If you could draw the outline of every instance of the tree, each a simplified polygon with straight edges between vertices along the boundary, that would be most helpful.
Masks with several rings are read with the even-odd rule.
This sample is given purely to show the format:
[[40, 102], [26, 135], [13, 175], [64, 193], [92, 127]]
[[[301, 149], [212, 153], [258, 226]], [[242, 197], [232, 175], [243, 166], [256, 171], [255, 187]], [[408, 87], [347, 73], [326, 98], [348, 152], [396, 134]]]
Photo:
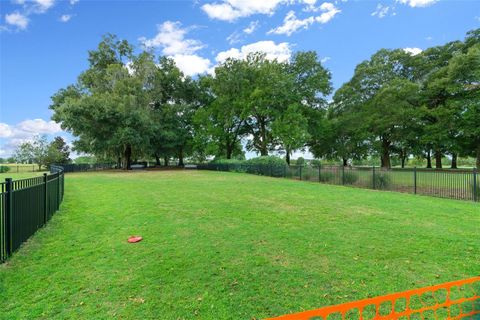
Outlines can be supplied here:
[[53, 119], [62, 124], [62, 128], [69, 130], [79, 139], [73, 143], [76, 150], [106, 157], [124, 157], [124, 169], [130, 169], [132, 157], [144, 154], [148, 147], [152, 128], [148, 107], [149, 103], [147, 91], [147, 87], [149, 73], [140, 72], [142, 61], [146, 64], [147, 60], [139, 59], [132, 71], [127, 64], [133, 59], [132, 48], [126, 41], [121, 41], [112, 35], [108, 35], [103, 38], [96, 50], [89, 52], [89, 68], [79, 76], [77, 85], [63, 89], [53, 96], [51, 108], [54, 112]]
[[[450, 85], [448, 90], [451, 95], [448, 102], [452, 109], [462, 116], [456, 122], [459, 126], [459, 138], [461, 151], [463, 154], [476, 157], [476, 166], [480, 169], [480, 70], [480, 40], [475, 44], [470, 38], [467, 38], [466, 43], [471, 45], [464, 53], [453, 57], [449, 63], [447, 70], [447, 75]], [[478, 35], [478, 31], [472, 35]]]
[[[390, 156], [397, 150], [402, 149], [402, 142], [406, 132], [412, 129], [411, 124], [416, 123], [412, 118], [418, 105], [418, 85], [414, 82], [415, 76], [412, 67], [412, 56], [402, 50], [390, 50], [382, 49], [373, 55], [370, 60], [363, 62], [356, 67], [354, 75], [350, 81], [342, 87], [334, 97], [333, 112], [342, 116], [340, 124], [346, 120], [351, 126], [346, 133], [347, 141], [353, 142], [350, 147], [363, 139], [352, 138], [356, 136], [369, 138], [371, 148], [379, 154], [381, 159], [381, 167], [391, 168]], [[342, 126], [337, 127], [343, 130]]]
[[69, 157], [70, 153], [69, 147], [65, 141], [62, 137], [57, 136], [49, 145], [48, 148], [46, 163], [49, 164], [66, 164], [71, 161]]
[[309, 138], [308, 127], [308, 121], [302, 114], [298, 105], [290, 105], [287, 110], [276, 118], [272, 125], [272, 133], [278, 140], [279, 145], [285, 150], [286, 157], [286, 161], [290, 166], [290, 157], [293, 151], [304, 147]]
[[205, 106], [198, 109], [194, 117], [196, 134], [195, 141], [196, 149], [206, 149], [208, 154], [212, 154], [218, 156], [222, 155], [228, 159], [230, 159], [241, 151], [240, 143], [247, 131], [246, 126], [247, 114], [245, 111], [245, 106], [248, 102], [254, 75], [249, 72], [248, 65], [245, 61], [229, 58], [215, 69], [215, 76], [205, 76], [200, 79], [200, 86], [204, 92], [203, 99]]
[[18, 163], [36, 163], [40, 171], [43, 166], [48, 165], [48, 161], [49, 145], [46, 136], [37, 136], [30, 142], [25, 142], [18, 146], [15, 152], [15, 158]]

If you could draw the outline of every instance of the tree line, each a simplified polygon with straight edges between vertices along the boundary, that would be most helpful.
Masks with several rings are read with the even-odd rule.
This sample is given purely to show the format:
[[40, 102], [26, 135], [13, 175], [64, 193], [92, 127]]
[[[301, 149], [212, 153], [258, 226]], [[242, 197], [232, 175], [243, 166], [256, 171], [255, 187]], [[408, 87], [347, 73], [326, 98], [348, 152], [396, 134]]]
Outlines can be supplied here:
[[12, 163], [37, 164], [40, 170], [44, 167], [53, 164], [66, 164], [71, 162], [70, 155], [70, 148], [62, 137], [57, 136], [49, 143], [46, 136], [36, 136], [33, 140], [22, 143], [16, 148]]
[[455, 41], [425, 50], [419, 54], [413, 55], [401, 49], [382, 49], [356, 67], [353, 77], [333, 94], [330, 72], [321, 63], [316, 53], [312, 51], [295, 53], [289, 61], [270, 60], [262, 53], [252, 53], [244, 59], [229, 58], [215, 68], [214, 73], [193, 79], [183, 74], [171, 59], [146, 50], [135, 55], [133, 45], [112, 35], [105, 35], [96, 50], [89, 51], [89, 68], [80, 74], [76, 83], [60, 90], [52, 97], [53, 119], [78, 138], [73, 144], [76, 150], [94, 155], [99, 159], [114, 159], [128, 169], [133, 161], [146, 158], [167, 164], [175, 157], [182, 166], [185, 158], [203, 161], [211, 157], [231, 159], [244, 157], [244, 147], [261, 155], [284, 154], [287, 164], [294, 150], [308, 150], [317, 158], [342, 160], [345, 165], [351, 160], [379, 157], [383, 167], [391, 167], [391, 157], [399, 157], [403, 167], [410, 157], [425, 157], [430, 168], [433, 157], [437, 168], [442, 167], [441, 158], [448, 154], [452, 159], [452, 168], [458, 156], [474, 156], [480, 168], [480, 29], [469, 31], [463, 41]]

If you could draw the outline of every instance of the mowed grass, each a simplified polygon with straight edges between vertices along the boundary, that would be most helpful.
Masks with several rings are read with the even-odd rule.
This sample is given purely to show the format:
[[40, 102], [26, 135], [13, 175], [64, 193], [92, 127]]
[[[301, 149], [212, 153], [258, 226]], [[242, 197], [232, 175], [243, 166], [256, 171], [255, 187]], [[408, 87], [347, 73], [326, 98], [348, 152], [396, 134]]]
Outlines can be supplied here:
[[[199, 171], [163, 171], [159, 172], [115, 172], [68, 174], [66, 178], [66, 192], [63, 206], [46, 227], [41, 230], [5, 264], [0, 266], [0, 319], [258, 319], [475, 276], [480, 275], [480, 205], [474, 203], [396, 193], [375, 191], [235, 173]], [[125, 242], [130, 235], [141, 235], [145, 239], [136, 245]]]

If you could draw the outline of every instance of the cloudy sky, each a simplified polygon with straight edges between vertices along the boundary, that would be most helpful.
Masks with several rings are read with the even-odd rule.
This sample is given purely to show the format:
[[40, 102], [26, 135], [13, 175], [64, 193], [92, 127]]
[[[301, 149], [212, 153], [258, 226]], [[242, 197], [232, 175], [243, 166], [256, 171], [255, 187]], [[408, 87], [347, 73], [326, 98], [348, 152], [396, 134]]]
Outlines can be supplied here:
[[428, 47], [463, 38], [468, 30], [480, 27], [480, 1], [402, 0], [383, 1], [323, 0], [235, 0], [173, 1], [159, 0], [139, 1], [103, 0], [0, 0], [0, 158], [10, 155], [17, 144], [32, 138], [35, 134], [60, 135], [71, 141], [73, 137], [62, 131], [59, 125], [50, 120], [49, 99], [57, 90], [74, 82], [81, 71], [87, 69], [87, 51], [96, 47], [102, 35], [109, 32], [128, 40], [140, 50], [144, 46], [152, 47], [160, 54], [171, 56], [185, 73], [191, 75], [208, 72], [228, 57], [241, 58], [253, 51], [265, 51], [271, 59], [287, 60], [293, 52], [300, 50], [315, 50], [332, 74], [334, 87], [337, 88], [351, 77], [355, 66], [381, 48], [404, 48], [415, 54]]

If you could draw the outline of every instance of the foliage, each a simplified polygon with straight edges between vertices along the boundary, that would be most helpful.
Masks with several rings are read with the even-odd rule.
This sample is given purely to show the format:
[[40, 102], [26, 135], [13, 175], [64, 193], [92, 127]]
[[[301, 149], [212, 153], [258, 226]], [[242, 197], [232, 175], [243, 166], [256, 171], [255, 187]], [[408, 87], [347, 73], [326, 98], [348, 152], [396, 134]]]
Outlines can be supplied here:
[[386, 173], [384, 173], [380, 171], [376, 171], [374, 177], [372, 174], [372, 184], [374, 184], [376, 189], [388, 189], [388, 188], [391, 184], [391, 177]]
[[354, 184], [358, 181], [359, 177], [356, 173], [348, 170], [345, 170], [343, 174], [343, 180], [344, 184]]
[[30, 142], [24, 142], [18, 146], [15, 152], [15, 158], [18, 163], [36, 163], [40, 169], [45, 165], [49, 164], [49, 145], [46, 136], [37, 136]]
[[[217, 65], [214, 73], [193, 79], [183, 74], [171, 58], [156, 55], [149, 51], [136, 53], [127, 41], [117, 39], [114, 35], [106, 35], [95, 50], [89, 52], [89, 68], [80, 74], [75, 84], [59, 90], [52, 98], [53, 119], [76, 136], [73, 149], [93, 155], [100, 159], [118, 159], [127, 169], [133, 160], [155, 158], [158, 166], [162, 158], [166, 166], [172, 158], [182, 165], [185, 158], [203, 162], [210, 158], [244, 158], [244, 148], [264, 156], [271, 154], [285, 155], [285, 161], [290, 165], [290, 156], [295, 150], [309, 151], [323, 162], [373, 165], [378, 163], [383, 167], [406, 166], [412, 158], [425, 158], [429, 167], [434, 156], [438, 168], [450, 158], [474, 157], [480, 167], [480, 103], [480, 29], [469, 31], [463, 41], [455, 41], [429, 48], [414, 56], [402, 49], [381, 49], [356, 66], [352, 78], [335, 92], [331, 104], [326, 99], [332, 93], [331, 74], [322, 64], [315, 52], [297, 52], [287, 61], [270, 60], [263, 52], [254, 52], [242, 59], [229, 58]], [[25, 162], [32, 162], [30, 150], [19, 150], [18, 158]]]
[[5, 173], [9, 171], [10, 171], [10, 167], [6, 166], [0, 166], [0, 173]]
[[246, 161], [247, 164], [256, 165], [267, 165], [284, 166], [286, 162], [282, 159], [278, 157], [274, 156], [259, 156], [261, 157], [252, 158]]
[[74, 162], [76, 164], [94, 164], [98, 162], [96, 157], [94, 156], [80, 156], [76, 158], [75, 157]]
[[306, 163], [304, 158], [302, 157], [298, 157], [295, 162], [295, 165], [302, 166], [304, 166]]
[[325, 171], [321, 170], [320, 173], [319, 181], [322, 182], [329, 182], [334, 180], [335, 178], [335, 174], [333, 172], [329, 171]]

